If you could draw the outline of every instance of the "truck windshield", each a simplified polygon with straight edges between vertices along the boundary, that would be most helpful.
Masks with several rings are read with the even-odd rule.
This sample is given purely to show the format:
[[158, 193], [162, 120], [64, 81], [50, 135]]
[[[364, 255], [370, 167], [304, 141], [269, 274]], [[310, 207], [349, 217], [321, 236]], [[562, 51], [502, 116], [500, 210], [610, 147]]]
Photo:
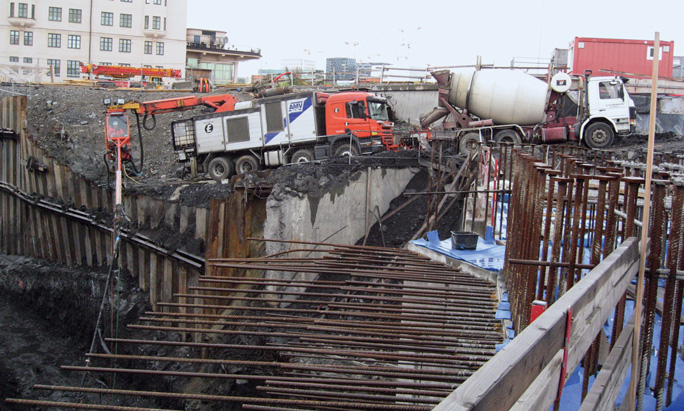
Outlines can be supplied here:
[[376, 120], [385, 121], [389, 121], [388, 111], [387, 108], [387, 104], [384, 102], [375, 101], [369, 100], [368, 103], [369, 113], [371, 118]]

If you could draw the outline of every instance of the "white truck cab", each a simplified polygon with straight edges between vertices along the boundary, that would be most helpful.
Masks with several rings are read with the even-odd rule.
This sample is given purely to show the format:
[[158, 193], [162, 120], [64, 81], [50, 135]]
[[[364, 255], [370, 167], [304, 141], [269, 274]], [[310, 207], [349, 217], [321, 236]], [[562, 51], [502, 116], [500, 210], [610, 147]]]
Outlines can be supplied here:
[[628, 134], [634, 131], [636, 116], [635, 104], [625, 89], [625, 81], [619, 77], [591, 77], [589, 73], [586, 77], [585, 104], [585, 110], [580, 125], [580, 139], [591, 148], [606, 148], [612, 144], [615, 134]]

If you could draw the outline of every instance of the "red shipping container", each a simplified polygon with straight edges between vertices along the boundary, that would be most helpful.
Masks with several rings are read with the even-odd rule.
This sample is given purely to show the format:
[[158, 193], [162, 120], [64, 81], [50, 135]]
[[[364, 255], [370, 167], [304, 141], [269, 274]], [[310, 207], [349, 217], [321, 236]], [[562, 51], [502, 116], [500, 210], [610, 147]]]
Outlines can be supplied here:
[[[594, 76], [622, 75], [635, 78], [651, 77], [652, 71], [654, 48], [654, 40], [646, 40], [603, 39], [598, 38], [576, 37], [570, 45], [570, 63], [573, 74], [582, 75], [587, 70], [592, 70]], [[660, 41], [660, 52], [661, 56], [658, 73], [660, 77], [673, 77], [674, 41]]]

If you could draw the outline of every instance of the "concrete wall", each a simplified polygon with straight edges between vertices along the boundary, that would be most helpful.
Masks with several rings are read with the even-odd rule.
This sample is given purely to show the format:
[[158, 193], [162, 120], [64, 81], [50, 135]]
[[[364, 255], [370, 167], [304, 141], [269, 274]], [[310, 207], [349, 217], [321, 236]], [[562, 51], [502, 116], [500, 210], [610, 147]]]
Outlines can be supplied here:
[[404, 121], [414, 125], [419, 125], [419, 116], [429, 111], [438, 105], [438, 86], [435, 84], [413, 84], [393, 85], [381, 84], [372, 87], [371, 91], [388, 98], [396, 114], [399, 121]]
[[[411, 169], [368, 169], [356, 172], [343, 182], [335, 184], [323, 193], [303, 194], [277, 185], [266, 203], [266, 219], [263, 238], [346, 244], [353, 244], [365, 236], [366, 228], [367, 186], [370, 182], [368, 209], [370, 215], [378, 207], [381, 216], [389, 209], [390, 202], [402, 193], [414, 175], [419, 170]], [[290, 244], [268, 242], [266, 246], [266, 254], [273, 254], [290, 248]], [[303, 257], [310, 253], [305, 252], [289, 257]], [[280, 277], [279, 273], [268, 273], [267, 277]], [[369, 225], [376, 223], [376, 217], [371, 217]], [[292, 245], [292, 248], [305, 248], [305, 246]], [[291, 278], [291, 274], [285, 273], [284, 277]]]

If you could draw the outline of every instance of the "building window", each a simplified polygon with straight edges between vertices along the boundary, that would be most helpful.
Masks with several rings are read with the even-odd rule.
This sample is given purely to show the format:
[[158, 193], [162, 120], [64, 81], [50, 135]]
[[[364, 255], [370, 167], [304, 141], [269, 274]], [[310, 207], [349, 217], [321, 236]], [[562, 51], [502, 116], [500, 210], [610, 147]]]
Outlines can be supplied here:
[[[654, 58], [655, 50], [654, 46], [648, 46], [647, 51], [647, 60], [653, 60]], [[659, 50], [659, 60], [662, 60], [663, 52], [663, 47], [660, 47]]]
[[100, 65], [103, 66], [112, 66], [113, 63], [109, 62], [101, 62]]
[[23, 59], [23, 63], [28, 64], [32, 64], [32, 62], [33, 62], [31, 57], [24, 57]]
[[124, 27], [131, 28], [132, 26], [132, 14], [126, 14], [122, 13], [121, 15], [120, 13], [120, 27]]
[[80, 49], [81, 47], [81, 36], [79, 35], [68, 35], [68, 48], [75, 49]]
[[18, 45], [19, 43], [19, 31], [15, 30], [10, 30], [10, 44], [14, 45]]
[[118, 65], [122, 67], [129, 67], [132, 65], [128, 63], [119, 63]]
[[68, 60], [67, 63], [67, 77], [79, 77], [80, 69], [80, 62], [75, 60]]
[[61, 34], [49, 33], [48, 34], [48, 47], [53, 48], [60, 48], [61, 46]]
[[60, 77], [60, 67], [61, 65], [60, 60], [56, 59], [48, 59], [47, 62], [48, 66], [52, 66], [53, 73], [55, 77]]
[[103, 51], [112, 51], [113, 47], [113, 39], [111, 38], [105, 37], [101, 37], [100, 40], [100, 50]]
[[133, 1], [131, 0], [121, 0], [121, 2], [129, 2], [129, 3]]
[[[10, 2], [10, 6], [9, 17], [11, 18], [15, 17], [14, 14], [14, 2]], [[10, 58], [11, 60], [11, 57]]]
[[60, 7], [49, 7], [48, 20], [51, 21], [61, 21], [62, 19], [62, 8]]
[[144, 19], [144, 28], [145, 30], [149, 29], [149, 16], [145, 16]]
[[161, 28], [161, 17], [159, 16], [153, 16], [153, 24], [152, 28], [155, 30], [160, 30]]
[[164, 43], [162, 42], [157, 42], [156, 45], [156, 54], [159, 55], [164, 55]]
[[113, 22], [114, 14], [111, 12], [102, 12], [101, 15], [101, 25], [106, 26], [113, 26]]
[[28, 16], [28, 4], [26, 3], [19, 3], [18, 6], [18, 14], [17, 16], [21, 18], [27, 18]]
[[152, 41], [145, 41], [144, 44], [144, 54], [152, 54], [153, 45]]
[[154, 4], [156, 5], [160, 5], [162, 4], [161, 1], [162, 0], [154, 0]]
[[120, 39], [119, 42], [119, 52], [129, 53], [131, 52], [131, 48], [132, 42], [130, 39]]
[[33, 32], [26, 31], [25, 33], [24, 31], [24, 45], [27, 46], [33, 46]]
[[17, 56], [10, 56], [9, 59], [10, 62], [19, 62], [19, 57]]
[[69, 9], [69, 22], [74, 23], [81, 23], [82, 21], [82, 10], [80, 9]]
[[166, 16], [163, 21], [164, 25], [163, 23], [163, 30], [166, 31], [167, 27], [167, 21]]

